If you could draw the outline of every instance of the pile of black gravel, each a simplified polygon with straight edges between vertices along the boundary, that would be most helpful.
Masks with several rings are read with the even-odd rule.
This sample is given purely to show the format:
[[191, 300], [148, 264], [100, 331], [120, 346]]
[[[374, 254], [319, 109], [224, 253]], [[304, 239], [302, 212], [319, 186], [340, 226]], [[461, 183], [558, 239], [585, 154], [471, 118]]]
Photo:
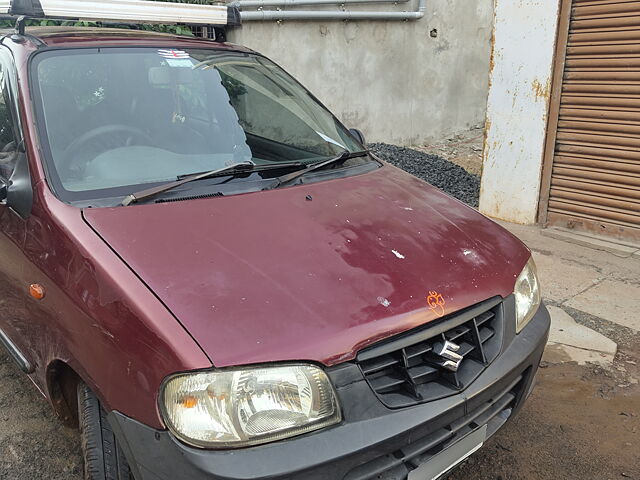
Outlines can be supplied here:
[[452, 196], [474, 207], [478, 206], [480, 187], [480, 177], [469, 173], [463, 168], [439, 156], [421, 152], [411, 149], [383, 143], [374, 143], [368, 145], [372, 152], [384, 160], [422, 179]]

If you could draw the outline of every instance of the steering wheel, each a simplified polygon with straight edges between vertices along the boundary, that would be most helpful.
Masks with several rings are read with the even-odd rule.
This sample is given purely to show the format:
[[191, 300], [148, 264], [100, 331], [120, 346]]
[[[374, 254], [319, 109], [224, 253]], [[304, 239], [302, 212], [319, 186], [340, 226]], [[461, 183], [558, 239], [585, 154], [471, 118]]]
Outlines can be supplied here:
[[59, 168], [70, 170], [77, 166], [76, 164], [80, 158], [87, 158], [87, 156], [82, 154], [93, 154], [93, 158], [105, 151], [125, 145], [131, 145], [135, 137], [145, 143], [150, 144], [154, 143], [149, 135], [139, 128], [122, 124], [110, 124], [95, 128], [86, 132], [74, 140], [65, 150], [61, 158]]

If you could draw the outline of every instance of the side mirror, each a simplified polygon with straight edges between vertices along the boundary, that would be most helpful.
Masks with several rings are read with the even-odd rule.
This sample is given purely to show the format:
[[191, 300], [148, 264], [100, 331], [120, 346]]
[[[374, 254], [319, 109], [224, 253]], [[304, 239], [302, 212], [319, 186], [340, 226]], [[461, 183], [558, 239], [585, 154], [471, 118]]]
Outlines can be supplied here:
[[349, 129], [349, 131], [352, 135], [354, 137], [364, 146], [366, 146], [366, 141], [363, 133], [359, 129], [351, 128], [353, 129]]
[[25, 153], [19, 152], [14, 171], [9, 181], [5, 186], [6, 192], [6, 205], [24, 219], [30, 217], [33, 200], [33, 192], [27, 157]]
[[4, 203], [6, 199], [7, 195], [7, 185], [4, 180], [0, 178], [0, 203]]

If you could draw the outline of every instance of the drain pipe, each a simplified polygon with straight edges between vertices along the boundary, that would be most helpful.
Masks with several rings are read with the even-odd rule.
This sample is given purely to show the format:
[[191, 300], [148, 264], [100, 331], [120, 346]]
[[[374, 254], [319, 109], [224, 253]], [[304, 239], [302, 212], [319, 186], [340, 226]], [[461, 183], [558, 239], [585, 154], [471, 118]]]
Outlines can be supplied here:
[[[241, 21], [265, 21], [298, 20], [302, 21], [309, 20], [417, 20], [421, 18], [425, 15], [426, 5], [426, 0], [419, 0], [416, 11], [409, 12], [369, 11], [305, 11], [297, 10], [281, 11], [277, 10], [245, 11], [241, 11]], [[317, 4], [311, 0], [304, 0], [308, 6]], [[336, 2], [341, 4], [346, 2]]]
[[306, 5], [335, 5], [358, 4], [394, 3], [405, 3], [411, 0], [241, 0], [237, 0], [229, 4], [229, 6], [237, 7], [241, 9], [246, 8], [281, 7], [299, 6]]

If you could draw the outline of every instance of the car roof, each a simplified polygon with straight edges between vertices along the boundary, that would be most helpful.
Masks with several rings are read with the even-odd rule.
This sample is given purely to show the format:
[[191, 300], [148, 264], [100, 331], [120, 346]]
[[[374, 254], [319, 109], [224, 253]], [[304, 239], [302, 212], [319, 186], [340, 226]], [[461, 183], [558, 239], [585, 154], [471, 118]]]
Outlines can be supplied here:
[[[214, 48], [224, 50], [232, 50], [246, 52], [252, 52], [247, 48], [233, 44], [219, 42], [211, 39], [192, 37], [146, 30], [123, 28], [91, 27], [51, 26], [37, 27], [26, 27], [26, 35], [41, 46], [62, 48], [79, 47], [103, 46], [107, 45], [112, 46], [165, 46], [169, 45], [196, 48]], [[11, 35], [16, 32], [12, 29], [1, 29], [0, 35]]]

